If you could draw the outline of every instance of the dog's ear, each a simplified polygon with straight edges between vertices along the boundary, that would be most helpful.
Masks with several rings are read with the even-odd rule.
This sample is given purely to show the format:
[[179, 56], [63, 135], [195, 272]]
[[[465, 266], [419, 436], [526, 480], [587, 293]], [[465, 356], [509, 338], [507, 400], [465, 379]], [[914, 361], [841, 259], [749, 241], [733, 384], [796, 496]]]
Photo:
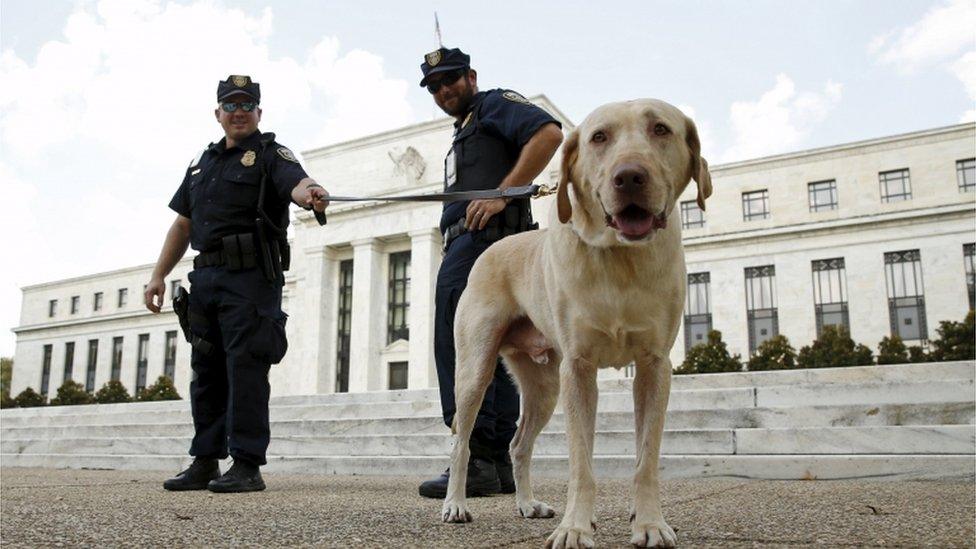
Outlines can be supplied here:
[[701, 155], [701, 147], [697, 129], [694, 123], [688, 116], [685, 117], [686, 129], [686, 142], [691, 154], [691, 164], [690, 168], [691, 176], [695, 181], [698, 189], [697, 200], [697, 204], [701, 210], [705, 211], [705, 201], [712, 193], [712, 187], [709, 169], [707, 161]]
[[573, 172], [578, 156], [578, 129], [574, 129], [568, 135], [563, 143], [560, 180], [557, 192], [557, 210], [560, 223], [567, 223], [572, 216], [572, 208], [568, 193], [568, 187], [571, 181]]

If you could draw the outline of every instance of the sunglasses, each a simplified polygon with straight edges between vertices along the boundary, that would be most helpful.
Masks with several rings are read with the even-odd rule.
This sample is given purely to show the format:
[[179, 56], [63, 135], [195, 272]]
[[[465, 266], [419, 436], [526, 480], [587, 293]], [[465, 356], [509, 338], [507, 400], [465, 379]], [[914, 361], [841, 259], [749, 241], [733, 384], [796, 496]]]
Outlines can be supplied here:
[[222, 110], [228, 113], [233, 113], [239, 108], [245, 112], [252, 112], [258, 107], [258, 103], [254, 102], [222, 102], [221, 105]]
[[444, 73], [444, 76], [437, 81], [428, 83], [426, 87], [430, 94], [434, 95], [444, 86], [449, 86], [453, 84], [468, 72], [464, 69], [457, 69], [457, 70]]

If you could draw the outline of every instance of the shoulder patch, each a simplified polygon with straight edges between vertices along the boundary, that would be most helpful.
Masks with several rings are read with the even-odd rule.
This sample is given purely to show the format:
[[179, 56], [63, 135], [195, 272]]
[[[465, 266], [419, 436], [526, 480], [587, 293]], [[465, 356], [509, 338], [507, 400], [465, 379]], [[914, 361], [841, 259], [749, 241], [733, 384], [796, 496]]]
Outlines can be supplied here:
[[530, 104], [532, 103], [519, 93], [509, 90], [502, 92], [502, 96], [506, 99], [510, 101], [525, 104]]
[[292, 151], [285, 147], [277, 147], [276, 152], [279, 156], [285, 160], [296, 163], [299, 163], [297, 159], [294, 155]]

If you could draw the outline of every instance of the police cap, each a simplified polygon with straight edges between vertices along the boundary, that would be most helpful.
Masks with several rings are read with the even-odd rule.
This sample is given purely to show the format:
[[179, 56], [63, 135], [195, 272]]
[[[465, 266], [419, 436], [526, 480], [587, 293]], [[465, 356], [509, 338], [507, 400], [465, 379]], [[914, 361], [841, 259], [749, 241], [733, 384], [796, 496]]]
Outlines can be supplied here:
[[230, 75], [227, 80], [219, 82], [217, 90], [217, 101], [221, 101], [231, 96], [238, 94], [244, 94], [260, 103], [260, 86], [247, 75]]
[[465, 68], [470, 68], [470, 56], [464, 53], [459, 48], [446, 48], [442, 47], [437, 50], [426, 54], [421, 67], [423, 78], [420, 82], [421, 87], [426, 86], [427, 78], [433, 74]]

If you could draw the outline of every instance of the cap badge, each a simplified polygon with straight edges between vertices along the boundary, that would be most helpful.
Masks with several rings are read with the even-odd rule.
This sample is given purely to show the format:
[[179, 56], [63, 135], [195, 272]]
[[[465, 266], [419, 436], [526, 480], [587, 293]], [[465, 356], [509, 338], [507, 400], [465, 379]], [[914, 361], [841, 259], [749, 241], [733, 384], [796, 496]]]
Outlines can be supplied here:
[[232, 81], [235, 86], [240, 87], [246, 87], [249, 83], [249, 76], [244, 76], [237, 75], [232, 77]]
[[442, 59], [442, 54], [440, 50], [436, 50], [425, 55], [425, 60], [432, 68], [438, 65]]
[[256, 157], [256, 153], [252, 150], [247, 150], [244, 154], [241, 159], [241, 164], [246, 167], [249, 167], [254, 165]]

